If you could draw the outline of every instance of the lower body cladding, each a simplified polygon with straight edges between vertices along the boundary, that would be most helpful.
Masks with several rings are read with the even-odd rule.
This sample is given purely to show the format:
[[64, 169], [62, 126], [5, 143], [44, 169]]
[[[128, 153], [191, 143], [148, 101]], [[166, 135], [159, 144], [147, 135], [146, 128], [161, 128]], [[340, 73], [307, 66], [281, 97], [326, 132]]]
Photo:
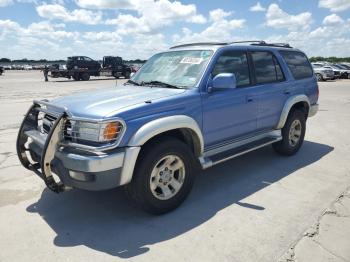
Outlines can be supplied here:
[[28, 112], [20, 128], [17, 140], [17, 150], [18, 156], [23, 166], [35, 172], [45, 183], [51, 190], [57, 193], [72, 188], [77, 188], [94, 191], [114, 188], [126, 184], [131, 181], [133, 169], [140, 147], [128, 147], [109, 150], [108, 153], [102, 152], [91, 152], [69, 147], [65, 147], [60, 144], [61, 139], [62, 124], [65, 118], [65, 112], [58, 117], [48, 134], [39, 131], [38, 126], [38, 112], [40, 112], [40, 106], [34, 105]]

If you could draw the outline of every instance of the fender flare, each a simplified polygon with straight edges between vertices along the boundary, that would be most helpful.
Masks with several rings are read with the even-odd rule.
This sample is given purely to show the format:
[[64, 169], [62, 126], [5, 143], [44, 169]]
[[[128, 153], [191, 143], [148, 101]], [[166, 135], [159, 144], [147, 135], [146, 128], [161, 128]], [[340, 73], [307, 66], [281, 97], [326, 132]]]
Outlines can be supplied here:
[[291, 97], [286, 101], [281, 114], [280, 119], [276, 128], [277, 129], [282, 129], [284, 126], [290, 111], [293, 106], [297, 103], [302, 102], [306, 102], [310, 109], [310, 103], [309, 98], [305, 95], [296, 95]]
[[189, 129], [191, 132], [192, 138], [198, 147], [197, 149], [200, 154], [202, 154], [204, 150], [204, 142], [202, 133], [196, 121], [192, 118], [188, 116], [184, 115], [176, 115], [174, 116], [164, 117], [149, 122], [145, 124], [133, 135], [128, 144], [128, 146], [134, 147], [135, 146], [141, 146], [151, 139], [157, 135], [165, 132], [177, 129], [184, 129], [182, 128]]
[[125, 154], [123, 166], [120, 181], [120, 185], [124, 185], [127, 184], [131, 181], [138, 156], [142, 145], [143, 145], [152, 138], [162, 133], [173, 130], [178, 129], [187, 129], [191, 131], [191, 135], [199, 155], [202, 155], [204, 151], [204, 142], [202, 133], [196, 121], [192, 118], [188, 116], [184, 115], [177, 115], [173, 116], [165, 117], [150, 121], [139, 128], [129, 141], [127, 149]]

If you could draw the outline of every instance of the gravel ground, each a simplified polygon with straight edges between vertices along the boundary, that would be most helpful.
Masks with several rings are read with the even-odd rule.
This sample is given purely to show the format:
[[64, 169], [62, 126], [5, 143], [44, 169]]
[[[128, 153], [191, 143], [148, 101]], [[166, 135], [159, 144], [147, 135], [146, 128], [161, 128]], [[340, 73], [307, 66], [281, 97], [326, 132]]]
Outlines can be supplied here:
[[74, 190], [58, 195], [49, 191], [35, 175], [21, 167], [15, 154], [16, 133], [23, 116], [33, 99], [51, 98], [83, 90], [114, 86], [116, 79], [93, 79], [87, 82], [79, 82], [59, 80], [45, 83], [41, 72], [7, 71], [0, 79], [0, 261], [116, 261], [128, 258], [132, 261], [260, 261], [350, 261], [349, 217], [350, 203], [349, 197], [350, 175], [350, 80], [344, 80], [320, 83], [320, 112], [308, 121], [306, 140], [300, 152], [295, 156], [287, 158], [276, 155], [269, 146], [212, 168], [199, 175], [192, 193], [183, 205], [172, 213], [156, 217], [148, 215], [133, 207], [127, 202], [122, 189], [99, 192], [90, 192]]

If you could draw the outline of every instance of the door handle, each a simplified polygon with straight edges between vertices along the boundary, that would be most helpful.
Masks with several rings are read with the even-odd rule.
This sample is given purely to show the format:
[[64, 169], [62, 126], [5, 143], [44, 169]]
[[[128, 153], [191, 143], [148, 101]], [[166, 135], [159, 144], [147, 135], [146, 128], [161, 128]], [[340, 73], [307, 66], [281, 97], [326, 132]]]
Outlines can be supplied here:
[[287, 89], [288, 90], [284, 90], [284, 94], [288, 95], [291, 94], [291, 91]]
[[253, 97], [247, 97], [247, 102], [253, 102], [254, 101]]

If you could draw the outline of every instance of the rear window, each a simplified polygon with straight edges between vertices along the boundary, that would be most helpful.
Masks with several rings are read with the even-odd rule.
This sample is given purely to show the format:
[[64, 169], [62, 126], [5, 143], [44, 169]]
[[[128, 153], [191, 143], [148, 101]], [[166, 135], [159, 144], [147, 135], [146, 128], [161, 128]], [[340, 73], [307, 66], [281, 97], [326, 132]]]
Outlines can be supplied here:
[[301, 79], [308, 78], [313, 76], [313, 71], [311, 66], [307, 58], [304, 54], [300, 52], [290, 51], [280, 51], [280, 52], [287, 64], [292, 74], [295, 79]]

